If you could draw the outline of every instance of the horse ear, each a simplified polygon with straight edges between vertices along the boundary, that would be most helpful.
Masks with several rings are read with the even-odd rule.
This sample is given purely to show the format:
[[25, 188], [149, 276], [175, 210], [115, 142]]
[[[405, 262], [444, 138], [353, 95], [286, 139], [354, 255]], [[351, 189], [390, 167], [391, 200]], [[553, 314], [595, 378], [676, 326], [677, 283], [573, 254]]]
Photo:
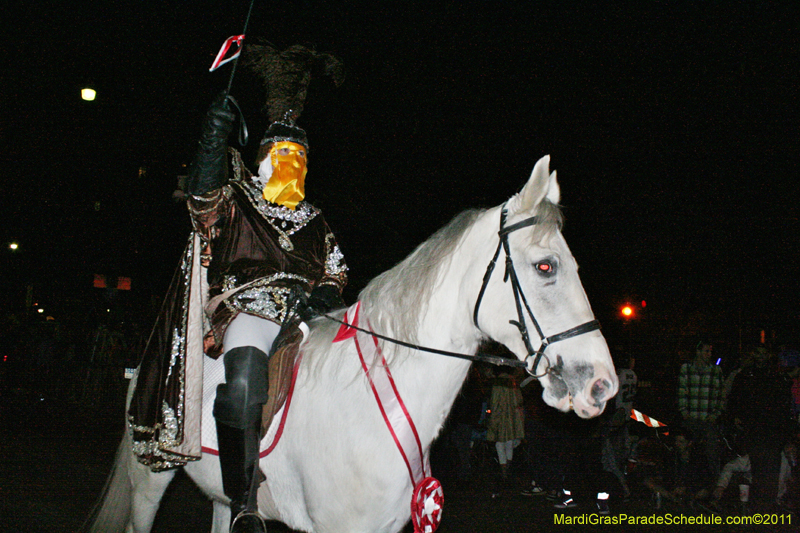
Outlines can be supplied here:
[[557, 181], [556, 171], [554, 170], [550, 175], [549, 179], [548, 192], [546, 197], [548, 201], [555, 205], [558, 205], [560, 201], [560, 187]]
[[512, 212], [533, 212], [538, 205], [546, 198], [550, 203], [557, 204], [560, 200], [560, 189], [556, 177], [556, 172], [549, 173], [549, 168], [550, 156], [548, 155], [541, 158], [536, 164], [527, 183], [523, 188], [509, 203], [509, 210]]

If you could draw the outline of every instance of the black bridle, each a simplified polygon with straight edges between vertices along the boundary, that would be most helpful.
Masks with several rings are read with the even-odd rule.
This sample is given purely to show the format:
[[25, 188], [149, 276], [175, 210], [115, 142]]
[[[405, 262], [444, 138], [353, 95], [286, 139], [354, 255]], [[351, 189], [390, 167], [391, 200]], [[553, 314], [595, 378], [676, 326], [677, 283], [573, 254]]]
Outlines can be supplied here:
[[[534, 356], [533, 364], [527, 370], [533, 377], [542, 377], [551, 371], [551, 364], [544, 351], [550, 344], [600, 329], [600, 324], [598, 320], [592, 320], [555, 335], [546, 337], [531, 310], [518, 279], [511, 256], [508, 238], [509, 234], [520, 229], [535, 225], [539, 222], [538, 217], [533, 216], [509, 226], [505, 226], [508, 213], [505, 203], [501, 211], [499, 233], [499, 242], [493, 257], [488, 266], [474, 307], [473, 320], [475, 326], [479, 328], [478, 321], [479, 308], [500, 253], [501, 248], [505, 251], [506, 259], [506, 268], [504, 276], [504, 282], [511, 282], [518, 316], [518, 320], [510, 320], [509, 323], [515, 325], [519, 331], [528, 353], [526, 361]], [[541, 345], [538, 350], [534, 350], [531, 344], [526, 323], [523, 307], [527, 313], [541, 340]], [[547, 369], [539, 375], [536, 371], [543, 356], [547, 362]]]

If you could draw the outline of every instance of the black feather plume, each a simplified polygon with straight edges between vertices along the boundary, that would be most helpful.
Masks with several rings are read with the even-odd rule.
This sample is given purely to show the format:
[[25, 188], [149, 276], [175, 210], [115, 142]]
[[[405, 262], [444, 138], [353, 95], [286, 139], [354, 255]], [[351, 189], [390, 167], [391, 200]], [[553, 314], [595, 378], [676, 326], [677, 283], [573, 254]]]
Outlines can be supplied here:
[[321, 53], [301, 45], [294, 45], [281, 52], [269, 43], [246, 45], [243, 58], [248, 66], [261, 78], [267, 93], [267, 100], [264, 108], [271, 122], [283, 119], [286, 113], [291, 111], [291, 118], [296, 120], [302, 112], [311, 78], [318, 76], [329, 76], [338, 87], [344, 79], [344, 68], [341, 60], [329, 53]]

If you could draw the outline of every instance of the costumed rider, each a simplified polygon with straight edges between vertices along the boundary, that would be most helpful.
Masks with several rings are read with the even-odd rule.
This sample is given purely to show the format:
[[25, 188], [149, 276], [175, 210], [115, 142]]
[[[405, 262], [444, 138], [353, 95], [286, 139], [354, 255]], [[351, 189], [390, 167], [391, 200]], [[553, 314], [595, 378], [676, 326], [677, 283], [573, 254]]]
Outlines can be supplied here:
[[[304, 200], [308, 155], [308, 137], [295, 121], [301, 110], [305, 93], [287, 95], [281, 86], [282, 67], [305, 63], [305, 68], [318, 57], [311, 51], [297, 46], [276, 56], [274, 49], [264, 49], [254, 64], [272, 66], [263, 73], [271, 96], [268, 106], [272, 123], [265, 134], [256, 159], [258, 173], [253, 177], [242, 163], [239, 153], [231, 149], [231, 166], [229, 170], [227, 139], [233, 128], [234, 116], [226, 98], [217, 98], [209, 110], [197, 154], [188, 174], [189, 206], [197, 229], [205, 233], [209, 247], [208, 280], [210, 298], [229, 293], [211, 314], [211, 330], [206, 339], [206, 354], [212, 357], [224, 349], [225, 383], [218, 387], [214, 409], [224, 492], [231, 500], [232, 519], [243, 512], [256, 512], [255, 494], [259, 481], [258, 461], [262, 408], [268, 398], [268, 358], [283, 323], [289, 322], [294, 311], [304, 320], [344, 305], [340, 294], [347, 280], [346, 268], [341, 252], [320, 211]], [[310, 295], [299, 309], [293, 309], [293, 294]]]
[[251, 49], [251, 64], [263, 77], [268, 90], [268, 111], [272, 122], [262, 140], [256, 160], [258, 171], [254, 176], [247, 170], [238, 152], [226, 145], [236, 119], [227, 96], [221, 95], [212, 103], [206, 118], [199, 147], [188, 176], [189, 206], [195, 229], [202, 234], [208, 270], [210, 330], [205, 339], [205, 355], [223, 358], [226, 382], [218, 387], [214, 407], [224, 492], [231, 500], [232, 522], [238, 518], [236, 531], [259, 531], [254, 522], [257, 509], [255, 494], [262, 475], [258, 463], [262, 408], [269, 398], [268, 361], [282, 324], [291, 323], [295, 314], [305, 321], [344, 304], [340, 294], [347, 280], [344, 259], [320, 211], [304, 200], [309, 145], [305, 131], [294, 122], [301, 112], [311, 68], [316, 62], [336, 59], [298, 46], [279, 53], [274, 48], [256, 46]]

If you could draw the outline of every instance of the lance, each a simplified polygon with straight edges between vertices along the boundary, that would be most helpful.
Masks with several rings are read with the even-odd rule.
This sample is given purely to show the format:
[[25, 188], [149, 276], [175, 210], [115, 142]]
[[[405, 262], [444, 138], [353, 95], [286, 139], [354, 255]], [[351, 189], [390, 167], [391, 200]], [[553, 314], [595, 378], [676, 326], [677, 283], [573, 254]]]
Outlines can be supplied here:
[[[247, 142], [248, 133], [242, 112], [237, 102], [230, 94], [231, 89], [238, 62], [243, 46], [244, 41], [255, 0], [251, 0], [243, 29], [241, 34], [229, 37], [223, 44], [209, 70], [212, 72], [228, 62], [232, 61], [233, 63], [226, 90], [225, 91], [226, 98], [232, 102], [239, 112], [241, 129], [240, 127], [239, 140], [240, 144], [244, 146]], [[231, 47], [234, 43], [238, 46], [235, 53], [229, 57], [225, 57]]]
[[238, 62], [239, 57], [242, 49], [242, 43], [245, 37], [249, 23], [250, 18], [255, 0], [251, 0], [242, 33], [240, 34], [241, 39], [238, 43], [239, 48], [234, 60], [231, 71], [227, 88], [225, 93], [229, 94], [231, 89], [234, 76]]

